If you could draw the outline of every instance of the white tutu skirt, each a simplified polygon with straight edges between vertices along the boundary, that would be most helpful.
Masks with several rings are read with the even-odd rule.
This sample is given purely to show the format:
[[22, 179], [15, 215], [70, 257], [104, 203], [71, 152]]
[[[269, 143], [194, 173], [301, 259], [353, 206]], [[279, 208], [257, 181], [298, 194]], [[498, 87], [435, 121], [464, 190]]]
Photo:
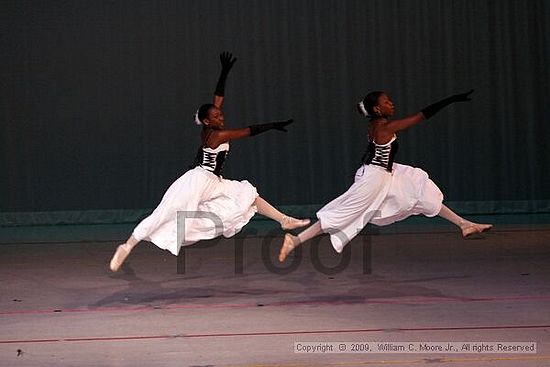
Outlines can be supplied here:
[[151, 214], [139, 223], [132, 233], [137, 240], [147, 240], [175, 255], [179, 253], [181, 246], [187, 246], [204, 239], [210, 239], [220, 236], [231, 237], [240, 231], [256, 213], [257, 209], [254, 202], [258, 194], [256, 188], [247, 181], [238, 181], [223, 179], [204, 169], [197, 167], [188, 171], [174, 182], [167, 190], [160, 203]]
[[316, 213], [324, 232], [330, 234], [331, 243], [336, 251], [340, 253], [346, 244], [350, 241], [369, 223], [381, 226], [387, 225], [404, 219], [412, 215], [422, 214], [429, 217], [437, 215], [441, 210], [443, 195], [441, 191], [422, 169], [395, 163], [391, 173], [381, 167], [373, 165], [363, 165], [356, 172], [355, 181], [347, 191], [326, 205]]

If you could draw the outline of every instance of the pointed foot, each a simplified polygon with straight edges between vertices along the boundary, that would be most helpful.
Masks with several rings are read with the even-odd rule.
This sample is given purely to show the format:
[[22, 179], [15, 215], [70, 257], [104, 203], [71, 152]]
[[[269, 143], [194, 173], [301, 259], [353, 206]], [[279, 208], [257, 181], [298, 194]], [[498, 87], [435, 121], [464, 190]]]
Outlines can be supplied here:
[[487, 231], [491, 229], [493, 226], [492, 224], [485, 224], [471, 223], [471, 224], [461, 229], [462, 231], [463, 238], [466, 238], [471, 236], [475, 234], [479, 234]]
[[281, 248], [280, 251], [279, 258], [278, 258], [280, 262], [284, 262], [287, 257], [294, 249], [297, 246], [298, 242], [298, 238], [290, 234], [286, 234]]
[[306, 226], [310, 224], [310, 220], [308, 219], [298, 219], [288, 216], [284, 215], [281, 221], [281, 228], [284, 230], [289, 230], [298, 228]]
[[126, 243], [125, 243], [118, 246], [117, 249], [110, 262], [110, 267], [111, 271], [115, 272], [118, 271], [121, 266], [132, 250], [129, 247]]

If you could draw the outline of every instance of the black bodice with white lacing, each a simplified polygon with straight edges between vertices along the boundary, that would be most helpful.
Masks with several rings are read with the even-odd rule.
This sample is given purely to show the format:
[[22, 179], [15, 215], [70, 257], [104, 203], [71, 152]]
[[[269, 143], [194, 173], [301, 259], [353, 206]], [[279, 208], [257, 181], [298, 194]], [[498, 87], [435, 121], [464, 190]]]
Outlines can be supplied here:
[[195, 166], [200, 167], [215, 174], [219, 176], [221, 173], [222, 168], [229, 150], [229, 143], [223, 143], [214, 149], [203, 146], [200, 147], [197, 153], [195, 164]]
[[394, 161], [395, 155], [398, 149], [398, 144], [396, 140], [396, 135], [387, 143], [383, 145], [376, 144], [374, 141], [370, 141], [368, 146], [367, 151], [363, 157], [363, 163], [369, 165], [371, 164], [385, 168], [387, 171], [392, 172], [393, 163]]

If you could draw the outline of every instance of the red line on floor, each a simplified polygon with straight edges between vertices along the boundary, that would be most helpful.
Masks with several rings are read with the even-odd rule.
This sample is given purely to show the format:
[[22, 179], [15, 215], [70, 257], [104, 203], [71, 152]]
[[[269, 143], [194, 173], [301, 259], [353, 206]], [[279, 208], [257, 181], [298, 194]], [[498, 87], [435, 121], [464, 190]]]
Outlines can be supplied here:
[[[163, 339], [186, 338], [232, 337], [245, 337], [266, 336], [289, 335], [331, 334], [358, 333], [387, 332], [390, 329], [380, 328], [374, 329], [359, 329], [337, 330], [308, 330], [264, 332], [230, 333], [190, 334], [156, 335], [145, 336], [93, 337], [71, 338], [43, 339], [0, 340], [0, 344], [9, 344], [67, 342], [83, 342], [106, 341], [121, 341], [142, 340]], [[400, 332], [448, 331], [480, 330], [541, 329], [549, 329], [550, 325], [509, 325], [507, 326], [481, 326], [459, 327], [436, 327], [414, 328], [392, 328], [391, 331]]]
[[54, 313], [58, 314], [69, 313], [79, 313], [118, 312], [134, 312], [164, 310], [191, 309], [212, 309], [217, 308], [221, 309], [232, 308], [253, 308], [261, 306], [268, 307], [301, 306], [299, 305], [331, 305], [340, 304], [344, 305], [365, 304], [388, 304], [397, 305], [420, 304], [456, 303], [501, 302], [550, 301], [550, 296], [511, 296], [509, 297], [489, 297], [469, 298], [449, 297], [445, 298], [439, 297], [402, 297], [398, 299], [369, 299], [348, 301], [344, 300], [311, 301], [307, 300], [299, 301], [283, 301], [279, 302], [227, 304], [175, 304], [158, 306], [152, 305], [126, 306], [117, 306], [90, 308], [27, 310], [0, 311], [0, 316], [12, 315], [39, 314], [47, 314]]

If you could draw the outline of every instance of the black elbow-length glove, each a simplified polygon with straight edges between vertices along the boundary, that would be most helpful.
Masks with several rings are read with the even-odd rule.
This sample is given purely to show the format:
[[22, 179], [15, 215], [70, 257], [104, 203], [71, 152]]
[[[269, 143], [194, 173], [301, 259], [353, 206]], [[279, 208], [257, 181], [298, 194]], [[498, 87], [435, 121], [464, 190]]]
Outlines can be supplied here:
[[435, 115], [438, 112], [445, 107], [453, 103], [458, 102], [471, 101], [470, 95], [475, 91], [473, 89], [468, 92], [451, 96], [444, 99], [428, 106], [421, 110], [422, 114], [428, 119]]
[[220, 60], [222, 67], [218, 81], [216, 87], [214, 94], [221, 97], [224, 97], [225, 85], [227, 77], [230, 71], [237, 59], [233, 57], [231, 53], [227, 52], [220, 53]]

